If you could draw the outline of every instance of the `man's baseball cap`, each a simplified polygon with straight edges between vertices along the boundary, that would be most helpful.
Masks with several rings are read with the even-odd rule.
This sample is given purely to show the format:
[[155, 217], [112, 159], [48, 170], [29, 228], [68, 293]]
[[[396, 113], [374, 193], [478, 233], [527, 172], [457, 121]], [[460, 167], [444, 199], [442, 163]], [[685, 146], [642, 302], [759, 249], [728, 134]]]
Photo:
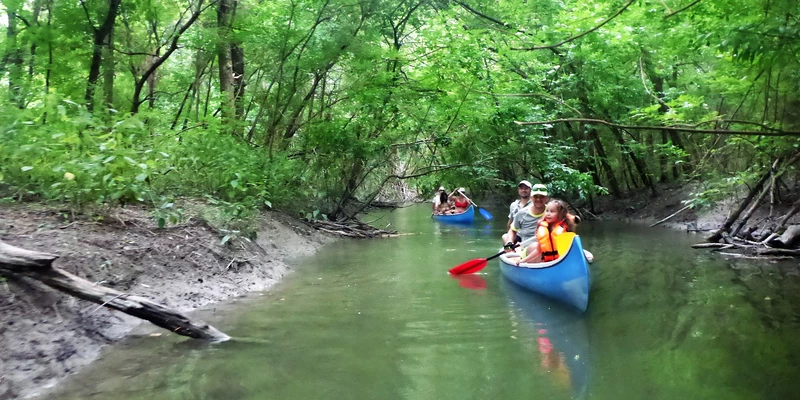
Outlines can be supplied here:
[[528, 181], [527, 180], [523, 180], [519, 182], [518, 187], [520, 187], [524, 186], [530, 189], [531, 187], [532, 189], [532, 184]]
[[534, 195], [549, 196], [547, 187], [545, 185], [541, 184], [536, 184], [532, 186], [532, 190], [531, 194], [532, 196]]

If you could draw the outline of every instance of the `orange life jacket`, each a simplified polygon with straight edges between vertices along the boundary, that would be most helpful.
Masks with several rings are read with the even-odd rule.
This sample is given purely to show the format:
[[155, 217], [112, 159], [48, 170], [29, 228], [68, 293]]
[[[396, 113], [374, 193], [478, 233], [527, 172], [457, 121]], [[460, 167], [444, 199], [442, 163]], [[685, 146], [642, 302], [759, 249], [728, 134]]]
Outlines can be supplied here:
[[556, 245], [555, 236], [567, 231], [567, 226], [564, 221], [560, 221], [553, 225], [552, 231], [549, 227], [549, 224], [542, 219], [539, 223], [537, 228], [536, 235], [542, 255], [542, 262], [548, 262], [558, 259], [559, 257]]

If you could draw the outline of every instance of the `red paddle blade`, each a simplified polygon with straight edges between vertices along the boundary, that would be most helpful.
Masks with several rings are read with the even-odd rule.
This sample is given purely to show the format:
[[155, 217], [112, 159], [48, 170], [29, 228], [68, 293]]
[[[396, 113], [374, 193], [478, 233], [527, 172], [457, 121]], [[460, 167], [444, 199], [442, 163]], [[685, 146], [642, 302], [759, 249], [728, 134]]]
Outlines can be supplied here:
[[487, 258], [480, 258], [478, 259], [474, 259], [461, 264], [450, 269], [449, 273], [453, 275], [468, 274], [474, 273], [479, 271], [484, 268], [487, 264]]

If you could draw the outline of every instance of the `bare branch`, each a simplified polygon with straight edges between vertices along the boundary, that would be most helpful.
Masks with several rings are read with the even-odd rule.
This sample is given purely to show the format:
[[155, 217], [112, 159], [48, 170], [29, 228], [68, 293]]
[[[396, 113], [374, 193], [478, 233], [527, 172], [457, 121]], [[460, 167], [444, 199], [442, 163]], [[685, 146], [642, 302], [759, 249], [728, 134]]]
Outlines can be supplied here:
[[690, 3], [684, 7], [683, 7], [664, 16], [664, 20], [665, 19], [669, 18], [679, 13], [684, 11], [700, 2], [702, 0], [695, 0]]
[[510, 28], [509, 24], [482, 13], [476, 10], [470, 6], [460, 1], [453, 1], [469, 12], [479, 17], [490, 21], [505, 28]]
[[19, 19], [28, 27], [32, 26], [31, 25], [29, 21], [25, 18], [17, 13], [14, 13], [14, 16], [18, 19]]
[[148, 52], [137, 52], [127, 51], [116, 48], [112, 50], [118, 53], [130, 56], [146, 56], [157, 57], [157, 54], [152, 53]]
[[90, 13], [84, 1], [85, 0], [80, 0], [80, 3], [86, 15], [86, 17], [93, 31], [97, 31], [97, 29], [91, 19]]
[[582, 116], [583, 114], [577, 109], [569, 105], [562, 99], [555, 96], [550, 95], [542, 93], [508, 93], [510, 94], [495, 93], [475, 90], [474, 92], [479, 93], [486, 94], [498, 97], [537, 97], [549, 99], [575, 112], [577, 115]]
[[524, 126], [535, 125], [550, 125], [560, 123], [576, 122], [594, 124], [598, 124], [621, 129], [642, 130], [659, 130], [689, 133], [699, 133], [725, 135], [742, 135], [765, 136], [800, 136], [800, 131], [788, 131], [766, 132], [751, 131], [731, 130], [707, 129], [696, 129], [684, 128], [673, 126], [635, 126], [616, 124], [605, 120], [581, 118], [571, 118], [569, 119], [559, 119], [546, 121], [528, 122], [514, 121], [516, 124]]
[[645, 90], [650, 96], [654, 98], [657, 102], [668, 110], [672, 109], [667, 103], [650, 91], [650, 90], [647, 84], [646, 74], [645, 73], [643, 63], [643, 59], [641, 56], [639, 59], [640, 76]]
[[558, 43], [550, 45], [544, 46], [537, 46], [526, 48], [511, 48], [511, 50], [531, 51], [535, 50], [554, 49], [563, 45], [581, 38], [595, 31], [603, 26], [624, 12], [629, 6], [633, 4], [636, 0], [631, 0], [616, 12], [605, 20], [596, 26], [582, 33], [564, 40]]
[[414, 178], [419, 177], [446, 170], [451, 169], [463, 167], [468, 164], [452, 164], [450, 165], [435, 165], [424, 167], [414, 171], [410, 174], [406, 175], [389, 175], [385, 178], [384, 183], [391, 179], [395, 179], [402, 180]]

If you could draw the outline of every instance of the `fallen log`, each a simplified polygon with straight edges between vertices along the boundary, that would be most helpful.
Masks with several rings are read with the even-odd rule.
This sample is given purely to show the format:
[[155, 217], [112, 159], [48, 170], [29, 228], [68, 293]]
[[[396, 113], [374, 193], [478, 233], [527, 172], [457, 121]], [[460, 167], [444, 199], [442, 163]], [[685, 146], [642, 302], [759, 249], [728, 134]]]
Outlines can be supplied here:
[[145, 320], [177, 334], [194, 338], [217, 341], [229, 340], [229, 336], [211, 326], [199, 321], [193, 321], [179, 312], [142, 297], [121, 292], [88, 281], [52, 265], [58, 256], [50, 254], [23, 249], [0, 242], [0, 273], [17, 277], [25, 277], [36, 280], [65, 293]]
[[714, 249], [719, 248], [729, 248], [734, 246], [728, 244], [722, 243], [699, 243], [697, 244], [691, 245], [692, 248], [710, 248]]
[[763, 186], [772, 175], [772, 170], [777, 167], [780, 160], [778, 157], [773, 163], [770, 169], [762, 175], [758, 182], [752, 187], [745, 198], [740, 204], [738, 208], [731, 213], [720, 228], [705, 240], [712, 243], [718, 241], [722, 238], [723, 234], [728, 232], [741, 214], [745, 210], [757, 193], [761, 190]]
[[786, 225], [789, 220], [790, 219], [796, 214], [800, 211], [800, 199], [798, 199], [794, 204], [790, 211], [781, 219], [780, 224], [781, 227]]
[[[779, 171], [777, 169], [781, 159], [780, 157], [776, 158], [771, 167], [750, 190], [745, 198], [736, 210], [731, 214], [717, 231], [705, 240], [709, 242], [717, 242], [722, 236], [723, 232], [732, 232], [736, 234], [746, 222], [757, 208], [763, 198], [766, 194], [769, 188], [764, 186], [770, 178], [778, 178], [784, 174], [788, 168], [792, 166], [800, 160], [800, 151], [785, 163], [783, 168]], [[733, 231], [731, 229], [740, 216], [761, 190], [761, 194], [747, 212], [742, 222], [739, 223]]]
[[760, 255], [788, 256], [795, 257], [800, 257], [800, 250], [794, 249], [788, 249], [766, 248], [758, 248], [753, 251], [753, 254]]
[[794, 247], [795, 243], [797, 243], [800, 238], [800, 225], [790, 225], [781, 235], [776, 238], [774, 238], [768, 243], [771, 245], [783, 248], [789, 248]]

